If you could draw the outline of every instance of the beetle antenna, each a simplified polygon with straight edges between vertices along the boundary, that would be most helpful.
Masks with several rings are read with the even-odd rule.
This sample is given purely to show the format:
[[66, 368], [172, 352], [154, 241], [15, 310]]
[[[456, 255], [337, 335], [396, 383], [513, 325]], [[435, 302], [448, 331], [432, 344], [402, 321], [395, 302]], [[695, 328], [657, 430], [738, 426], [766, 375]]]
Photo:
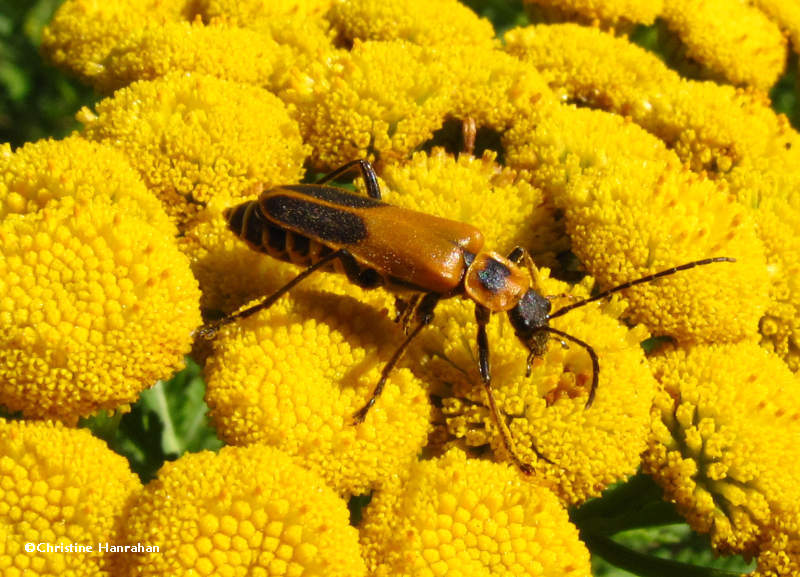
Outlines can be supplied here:
[[602, 292], [597, 295], [563, 307], [553, 313], [548, 315], [548, 320], [561, 316], [570, 311], [588, 304], [605, 298], [612, 294], [626, 289], [636, 285], [648, 283], [660, 278], [674, 274], [678, 272], [696, 267], [718, 262], [736, 262], [736, 259], [728, 257], [714, 257], [690, 262], [685, 264], [668, 269], [627, 282]]

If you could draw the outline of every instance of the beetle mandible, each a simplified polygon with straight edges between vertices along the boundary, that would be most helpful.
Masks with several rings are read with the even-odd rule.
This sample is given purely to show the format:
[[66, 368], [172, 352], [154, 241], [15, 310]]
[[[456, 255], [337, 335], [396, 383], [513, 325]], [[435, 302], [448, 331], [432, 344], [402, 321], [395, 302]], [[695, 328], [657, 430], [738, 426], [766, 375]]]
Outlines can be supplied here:
[[[345, 274], [349, 281], [367, 290], [381, 286], [397, 295], [398, 319], [403, 322], [406, 337], [383, 368], [379, 380], [366, 404], [353, 415], [354, 424], [361, 423], [380, 395], [388, 377], [414, 338], [432, 321], [438, 301], [454, 297], [468, 298], [475, 302], [479, 372], [493, 418], [509, 456], [522, 471], [530, 474], [532, 467], [520, 458], [495, 401], [491, 380], [489, 343], [486, 328], [492, 313], [505, 312], [519, 340], [528, 348], [527, 377], [534, 359], [544, 354], [550, 334], [584, 348], [591, 359], [593, 375], [584, 408], [591, 407], [598, 385], [600, 368], [597, 354], [588, 343], [550, 326], [548, 321], [614, 293], [695, 267], [717, 262], [735, 262], [734, 258], [720, 257], [697, 260], [633, 280], [551, 312], [550, 298], [537, 292], [526, 267], [532, 270], [533, 264], [523, 247], [514, 248], [506, 257], [483, 249], [483, 236], [478, 229], [470, 225], [382, 203], [378, 179], [369, 161], [361, 159], [347, 163], [313, 184], [283, 185], [263, 191], [257, 201], [247, 201], [224, 211], [230, 229], [253, 249], [281, 260], [308, 267], [288, 283], [256, 304], [200, 329], [202, 334], [210, 339], [219, 327], [267, 308], [313, 272], [321, 269]], [[325, 184], [358, 167], [366, 185], [367, 197]]]

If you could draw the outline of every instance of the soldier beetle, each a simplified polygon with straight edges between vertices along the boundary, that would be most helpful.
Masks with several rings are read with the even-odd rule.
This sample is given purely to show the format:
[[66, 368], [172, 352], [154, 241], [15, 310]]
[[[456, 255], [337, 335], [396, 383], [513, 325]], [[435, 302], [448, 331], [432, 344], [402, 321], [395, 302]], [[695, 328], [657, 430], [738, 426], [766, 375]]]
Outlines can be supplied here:
[[[718, 262], [735, 262], [734, 258], [718, 257], [694, 261], [636, 279], [551, 312], [551, 300], [534, 289], [526, 266], [532, 270], [533, 263], [523, 248], [517, 247], [506, 256], [483, 250], [482, 232], [470, 225], [398, 207], [383, 202], [375, 171], [367, 160], [355, 160], [333, 171], [315, 184], [284, 185], [263, 191], [257, 200], [245, 202], [224, 211], [230, 229], [253, 249], [306, 268], [291, 281], [255, 305], [232, 314], [200, 330], [203, 335], [210, 338], [220, 326], [265, 310], [314, 271], [325, 270], [345, 274], [349, 281], [365, 289], [383, 287], [398, 297], [398, 320], [402, 321], [407, 335], [382, 370], [381, 376], [366, 404], [353, 415], [354, 424], [361, 423], [382, 392], [388, 377], [414, 338], [432, 321], [438, 301], [459, 296], [475, 302], [479, 372], [492, 414], [506, 450], [520, 470], [530, 474], [532, 467], [520, 459], [497, 406], [491, 385], [490, 350], [486, 328], [492, 313], [506, 312], [517, 337], [528, 350], [527, 377], [534, 359], [544, 354], [550, 334], [584, 348], [591, 359], [593, 375], [584, 408], [591, 407], [599, 382], [600, 365], [596, 352], [588, 343], [548, 325], [550, 320], [625, 289], [695, 267]], [[360, 169], [366, 185], [367, 196], [325, 184], [356, 168]]]

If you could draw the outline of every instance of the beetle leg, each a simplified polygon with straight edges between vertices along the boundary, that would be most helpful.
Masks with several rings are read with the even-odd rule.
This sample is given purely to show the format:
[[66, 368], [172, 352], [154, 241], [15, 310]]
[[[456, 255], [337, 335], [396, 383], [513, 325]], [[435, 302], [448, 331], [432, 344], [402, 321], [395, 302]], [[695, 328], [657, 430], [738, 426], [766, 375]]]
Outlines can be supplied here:
[[321, 257], [318, 261], [307, 268], [286, 284], [273, 293], [266, 297], [260, 302], [246, 309], [232, 313], [215, 322], [203, 327], [199, 329], [198, 334], [203, 337], [209, 339], [213, 338], [219, 328], [230, 323], [240, 319], [246, 318], [262, 310], [267, 309], [274, 304], [277, 300], [302, 281], [318, 269], [323, 267], [334, 260], [349, 256], [349, 253], [344, 249], [340, 249]]
[[468, 117], [462, 120], [462, 128], [463, 152], [469, 155], [474, 155], [475, 145], [477, 133], [477, 127], [475, 119], [472, 117]]
[[[492, 390], [489, 353], [490, 352], [486, 328], [491, 316], [491, 310], [476, 304], [475, 314], [478, 327], [477, 339], [479, 358], [479, 368], [483, 386], [488, 398], [490, 412], [494, 421], [500, 432], [502, 441], [505, 449], [517, 467], [525, 474], [531, 474], [534, 470], [533, 466], [522, 461], [515, 448], [511, 433], [506, 424], [503, 416], [499, 410]], [[534, 445], [532, 449], [538, 458], [552, 464], [550, 460], [539, 452]]]
[[365, 159], [358, 159], [347, 163], [319, 179], [316, 184], [320, 185], [335, 180], [336, 178], [358, 166], [361, 172], [366, 185], [367, 193], [369, 197], [377, 200], [381, 200], [381, 194], [376, 174], [370, 162]]
[[[538, 332], [548, 332], [557, 335], [563, 339], [570, 341], [582, 347], [586, 350], [590, 357], [592, 365], [592, 381], [588, 397], [585, 405], [585, 409], [589, 409], [593, 402], [599, 382], [599, 372], [600, 370], [598, 356], [592, 347], [587, 343], [569, 334], [554, 328], [547, 326], [542, 326], [535, 331]], [[530, 364], [533, 356], [536, 356], [532, 350], [528, 360], [529, 373], [530, 371]], [[565, 343], [561, 341], [563, 347]]]
[[426, 293], [417, 307], [416, 311], [419, 321], [417, 325], [398, 348], [382, 370], [381, 376], [367, 403], [353, 415], [353, 424], [356, 425], [364, 421], [368, 412], [374, 404], [382, 392], [389, 375], [411, 342], [421, 331], [425, 327], [433, 321], [433, 313], [440, 297], [439, 293]]

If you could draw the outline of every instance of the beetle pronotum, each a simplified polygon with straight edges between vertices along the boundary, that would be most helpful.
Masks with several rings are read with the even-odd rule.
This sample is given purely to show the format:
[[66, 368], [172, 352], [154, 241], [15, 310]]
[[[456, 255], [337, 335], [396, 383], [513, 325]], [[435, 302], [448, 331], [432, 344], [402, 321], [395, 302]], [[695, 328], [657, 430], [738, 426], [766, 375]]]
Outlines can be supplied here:
[[[597, 390], [600, 367], [597, 355], [588, 343], [550, 326], [548, 321], [619, 291], [691, 268], [716, 262], [735, 262], [731, 257], [716, 257], [691, 262], [621, 284], [592, 297], [567, 305], [552, 313], [550, 300], [532, 288], [531, 277], [523, 265], [532, 266], [525, 250], [517, 246], [506, 258], [495, 252], [483, 251], [483, 237], [478, 229], [470, 225], [393, 206], [382, 202], [376, 174], [367, 160], [355, 160], [324, 176], [318, 183], [279, 186], [262, 192], [258, 200], [245, 202], [224, 211], [229, 227], [252, 248], [278, 259], [308, 267], [291, 281], [255, 305], [232, 314], [202, 329], [201, 333], [210, 338], [220, 326], [251, 315], [267, 308], [313, 272], [321, 269], [344, 273], [350, 281], [366, 290], [381, 286], [398, 296], [398, 319], [402, 320], [407, 336], [383, 368], [380, 378], [366, 404], [353, 415], [355, 425], [362, 422], [382, 391], [389, 375], [413, 339], [432, 321], [436, 305], [442, 299], [462, 296], [475, 302], [479, 370], [491, 413], [500, 433], [505, 448], [520, 470], [531, 473], [532, 467], [521, 460], [500, 414], [492, 391], [488, 340], [486, 327], [493, 312], [506, 312], [517, 337], [528, 348], [527, 371], [529, 376], [533, 359], [544, 354], [550, 333], [581, 347], [590, 355], [593, 375], [585, 406], [590, 408]], [[366, 196], [324, 184], [357, 167], [361, 169], [367, 192]], [[417, 326], [409, 329], [413, 319]]]

